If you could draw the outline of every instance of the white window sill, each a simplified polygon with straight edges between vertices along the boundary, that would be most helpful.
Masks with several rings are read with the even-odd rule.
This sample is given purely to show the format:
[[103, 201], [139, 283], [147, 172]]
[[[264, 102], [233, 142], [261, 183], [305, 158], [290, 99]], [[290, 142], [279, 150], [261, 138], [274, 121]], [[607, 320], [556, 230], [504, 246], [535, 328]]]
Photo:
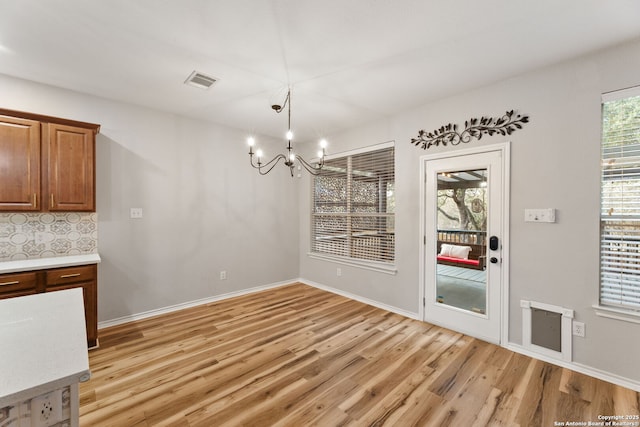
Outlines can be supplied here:
[[640, 324], [640, 312], [633, 311], [610, 307], [603, 306], [595, 304], [591, 307], [593, 307], [597, 315], [601, 317], [609, 318], [628, 322]]
[[397, 273], [397, 269], [395, 265], [383, 263], [346, 258], [309, 252], [307, 254], [310, 258], [315, 259], [322, 260], [369, 270], [380, 272], [387, 274], [394, 275]]

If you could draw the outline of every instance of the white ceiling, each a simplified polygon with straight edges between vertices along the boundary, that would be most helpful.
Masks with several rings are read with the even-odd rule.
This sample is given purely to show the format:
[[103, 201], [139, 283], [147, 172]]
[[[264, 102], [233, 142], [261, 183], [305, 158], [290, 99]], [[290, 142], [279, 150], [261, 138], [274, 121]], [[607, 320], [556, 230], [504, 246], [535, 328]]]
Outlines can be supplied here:
[[[221, 0], [0, 0], [0, 73], [244, 129], [249, 133], [283, 136], [286, 129], [286, 115], [276, 115], [269, 106], [283, 102], [287, 86], [292, 86], [292, 126], [297, 141], [309, 141], [342, 129], [380, 119], [439, 98], [464, 91], [555, 62], [640, 37], [640, 0]], [[219, 79], [216, 85], [207, 91], [182, 84], [194, 69]]]

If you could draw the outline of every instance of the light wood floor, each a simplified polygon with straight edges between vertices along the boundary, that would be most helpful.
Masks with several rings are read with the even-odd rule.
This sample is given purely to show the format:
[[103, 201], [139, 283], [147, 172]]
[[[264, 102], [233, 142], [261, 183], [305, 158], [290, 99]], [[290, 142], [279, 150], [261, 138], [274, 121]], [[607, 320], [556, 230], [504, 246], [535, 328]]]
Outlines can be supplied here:
[[636, 392], [523, 356], [458, 333], [414, 320], [300, 284], [296, 284], [100, 330], [100, 349], [90, 351], [91, 381], [81, 384], [81, 426], [274, 426], [345, 426], [475, 426], [553, 426], [555, 421], [598, 421], [598, 415], [639, 415], [640, 397]]

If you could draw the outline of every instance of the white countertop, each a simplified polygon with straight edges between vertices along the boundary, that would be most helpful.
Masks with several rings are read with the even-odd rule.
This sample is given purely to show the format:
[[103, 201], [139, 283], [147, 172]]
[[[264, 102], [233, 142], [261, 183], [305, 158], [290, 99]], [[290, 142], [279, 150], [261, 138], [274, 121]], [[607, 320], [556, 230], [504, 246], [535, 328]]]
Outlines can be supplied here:
[[83, 294], [81, 288], [70, 289], [0, 300], [0, 408], [47, 392], [59, 388], [88, 379], [90, 375], [84, 314]]
[[8, 261], [0, 262], [0, 274], [26, 271], [39, 270], [51, 268], [65, 267], [90, 264], [95, 264], [100, 263], [101, 259], [99, 254], [88, 254], [84, 255], [79, 255], [55, 257], [35, 259]]

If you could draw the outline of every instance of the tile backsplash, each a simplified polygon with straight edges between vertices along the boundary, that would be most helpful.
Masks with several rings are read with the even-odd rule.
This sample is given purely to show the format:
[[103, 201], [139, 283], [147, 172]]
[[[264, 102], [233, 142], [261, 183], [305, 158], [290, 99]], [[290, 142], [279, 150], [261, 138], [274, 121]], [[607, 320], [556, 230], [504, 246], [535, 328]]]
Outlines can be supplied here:
[[0, 261], [6, 261], [30, 259], [97, 253], [98, 232], [97, 213], [75, 213], [0, 213]]

